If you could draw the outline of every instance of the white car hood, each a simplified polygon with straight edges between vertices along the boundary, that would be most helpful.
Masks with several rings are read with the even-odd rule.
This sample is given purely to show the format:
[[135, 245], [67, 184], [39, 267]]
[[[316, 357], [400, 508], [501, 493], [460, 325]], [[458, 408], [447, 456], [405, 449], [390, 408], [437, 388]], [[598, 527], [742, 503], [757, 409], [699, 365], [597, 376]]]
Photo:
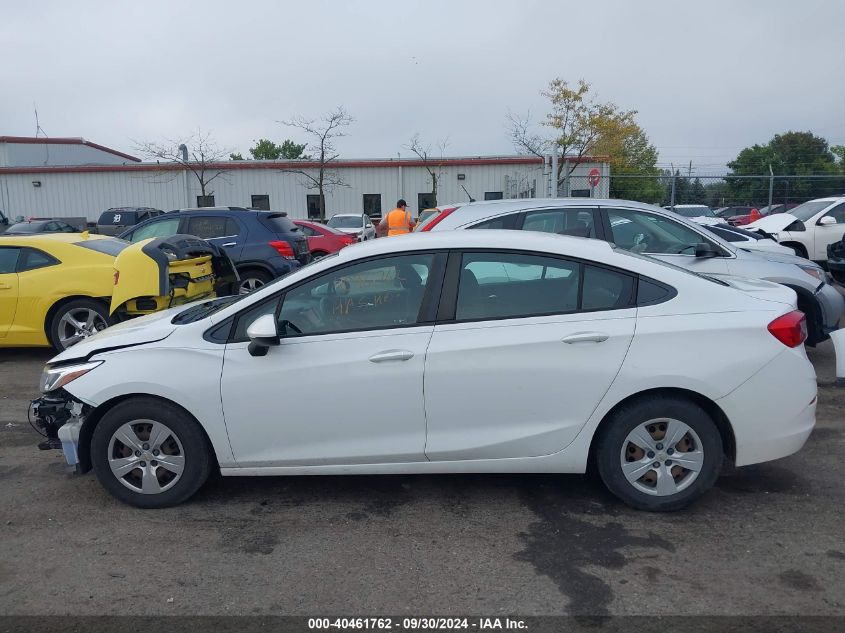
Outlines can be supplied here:
[[336, 228], [335, 230], [341, 231], [342, 232], [346, 234], [355, 234], [359, 233], [363, 231], [363, 227], [358, 227], [360, 228]]
[[773, 214], [759, 219], [743, 227], [748, 230], [760, 229], [768, 233], [776, 233], [785, 229], [785, 228], [798, 220], [794, 215], [787, 213], [781, 213], [779, 214]]
[[717, 279], [727, 284], [731, 287], [750, 296], [760, 299], [788, 305], [797, 310], [797, 296], [794, 290], [780, 284], [758, 279], [754, 279], [730, 275], [716, 274], [708, 273], [708, 277]]
[[61, 362], [86, 358], [99, 351], [156, 342], [164, 339], [172, 333], [178, 326], [171, 323], [172, 318], [179, 312], [185, 309], [184, 305], [177, 307], [121, 322], [81, 341], [51, 359], [49, 363]]

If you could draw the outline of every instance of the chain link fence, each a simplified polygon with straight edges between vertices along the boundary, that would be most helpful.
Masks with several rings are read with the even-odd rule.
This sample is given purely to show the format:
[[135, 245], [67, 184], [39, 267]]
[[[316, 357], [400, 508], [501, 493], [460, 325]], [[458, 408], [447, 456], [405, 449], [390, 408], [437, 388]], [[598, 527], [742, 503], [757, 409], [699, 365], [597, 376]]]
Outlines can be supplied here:
[[560, 195], [564, 197], [610, 197], [667, 206], [674, 204], [704, 204], [714, 208], [733, 206], [765, 207], [770, 204], [782, 204], [793, 206], [813, 199], [834, 196], [845, 196], [845, 175], [815, 174], [783, 176], [759, 175], [730, 176], [726, 175], [689, 175], [676, 173], [640, 174], [615, 173], [611, 170], [610, 178], [597, 179], [586, 176], [571, 176], [560, 185]]

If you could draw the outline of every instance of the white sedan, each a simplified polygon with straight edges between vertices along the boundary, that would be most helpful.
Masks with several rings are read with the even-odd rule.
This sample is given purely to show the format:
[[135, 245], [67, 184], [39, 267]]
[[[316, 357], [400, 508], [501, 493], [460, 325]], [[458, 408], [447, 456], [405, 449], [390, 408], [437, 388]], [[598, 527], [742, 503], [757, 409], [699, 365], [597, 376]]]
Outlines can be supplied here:
[[827, 262], [827, 246], [841, 240], [845, 234], [845, 196], [811, 200], [784, 213], [771, 214], [744, 226], [748, 230], [761, 230], [767, 235], [773, 236], [780, 244], [790, 247], [800, 256], [819, 262]]
[[725, 459], [739, 466], [781, 458], [801, 449], [815, 424], [816, 377], [803, 347], [807, 327], [792, 290], [766, 281], [706, 277], [592, 240], [538, 233], [493, 231], [451, 231], [370, 242], [345, 249], [249, 294], [185, 306], [107, 328], [52, 359], [45, 369], [35, 410], [40, 426], [61, 440], [67, 461], [80, 473], [92, 468], [102, 485], [119, 500], [150, 509], [180, 503], [195, 493], [217, 467], [224, 476], [408, 473], [524, 472], [583, 473], [592, 461], [611, 492], [635, 508], [670, 511], [687, 505], [713, 485]]

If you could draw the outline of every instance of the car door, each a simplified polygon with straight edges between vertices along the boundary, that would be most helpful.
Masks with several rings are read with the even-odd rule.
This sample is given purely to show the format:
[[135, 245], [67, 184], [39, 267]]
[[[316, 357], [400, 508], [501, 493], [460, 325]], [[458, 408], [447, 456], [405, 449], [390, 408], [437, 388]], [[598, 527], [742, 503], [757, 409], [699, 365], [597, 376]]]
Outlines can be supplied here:
[[17, 247], [0, 247], [0, 337], [5, 337], [14, 322], [19, 296], [19, 285], [18, 276], [16, 271], [21, 249]]
[[[423, 375], [425, 352], [433, 332], [434, 298], [438, 296], [445, 254], [415, 253], [347, 264], [310, 278], [238, 316], [226, 352], [220, 390], [232, 449], [239, 465], [251, 467], [424, 461], [425, 413], [423, 398]], [[275, 313], [281, 341], [260, 358], [249, 354], [246, 329], [259, 315]]]
[[243, 250], [246, 232], [242, 229], [237, 221], [229, 217], [218, 215], [191, 215], [186, 217], [180, 230], [184, 233], [196, 236], [209, 241], [222, 248], [233, 261], [239, 261]]
[[814, 246], [811, 254], [809, 258], [818, 261], [827, 261], [827, 247], [828, 245], [842, 240], [845, 233], [845, 202], [835, 206], [824, 214], [822, 218], [827, 217], [831, 217], [836, 220], [836, 224], [820, 224], [821, 218], [815, 221], [813, 228], [813, 242]]
[[[725, 274], [729, 272], [728, 261], [732, 254], [707, 236], [702, 228], [701, 232], [673, 219], [644, 210], [608, 207], [602, 208], [608, 240], [614, 243], [619, 247], [632, 252], [646, 254], [696, 272]], [[713, 257], [695, 257], [695, 246], [699, 243], [707, 243], [720, 255]]]
[[623, 362], [634, 332], [636, 312], [632, 301], [633, 277], [629, 274], [590, 263], [533, 253], [468, 251], [451, 255], [438, 317], [426, 357], [425, 390], [427, 425], [426, 456], [432, 461], [518, 458], [551, 454], [569, 446], [607, 392]]

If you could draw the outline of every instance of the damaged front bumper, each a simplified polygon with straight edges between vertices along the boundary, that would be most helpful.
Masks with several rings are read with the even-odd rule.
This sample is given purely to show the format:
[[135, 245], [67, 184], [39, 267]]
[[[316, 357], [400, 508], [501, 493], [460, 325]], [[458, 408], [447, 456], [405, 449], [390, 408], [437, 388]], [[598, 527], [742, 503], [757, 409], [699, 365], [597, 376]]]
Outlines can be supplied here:
[[64, 389], [48, 393], [30, 403], [30, 416], [35, 421], [35, 426], [43, 432], [46, 439], [38, 444], [38, 448], [42, 450], [58, 449], [62, 450], [69, 469], [74, 472], [83, 472], [79, 456], [79, 440], [81, 430], [90, 407], [75, 399]]

